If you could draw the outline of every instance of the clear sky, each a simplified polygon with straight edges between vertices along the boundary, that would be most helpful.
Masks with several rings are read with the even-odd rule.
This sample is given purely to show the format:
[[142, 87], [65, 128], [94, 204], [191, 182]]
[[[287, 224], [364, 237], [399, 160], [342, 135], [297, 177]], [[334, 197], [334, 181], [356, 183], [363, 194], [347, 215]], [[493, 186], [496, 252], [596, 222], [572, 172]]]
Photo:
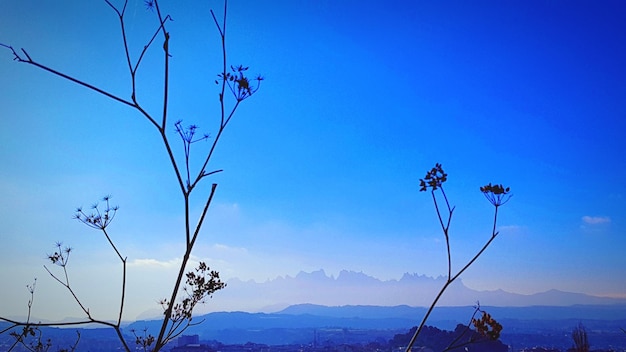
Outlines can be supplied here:
[[[510, 186], [515, 196], [501, 210], [499, 239], [463, 277], [464, 284], [476, 290], [500, 289], [527, 294], [551, 289], [626, 297], [625, 215], [626, 177], [626, 5], [621, 1], [388, 1], [310, 1], [230, 1], [227, 35], [229, 63], [246, 65], [266, 78], [260, 91], [242, 105], [216, 151], [213, 167], [225, 169], [197, 191], [206, 193], [211, 182], [219, 183], [214, 205], [194, 255], [228, 278], [259, 281], [321, 269], [335, 276], [342, 269], [360, 271], [384, 280], [398, 279], [406, 272], [438, 276], [446, 273], [445, 246], [429, 194], [419, 192], [419, 179], [438, 161], [448, 173], [447, 194], [457, 208], [451, 232], [454, 268], [460, 267], [489, 237], [493, 210], [477, 188], [491, 181]], [[78, 316], [66, 294], [42, 268], [56, 241], [72, 246], [71, 278], [90, 305], [107, 315], [105, 304], [117, 301], [120, 266], [102, 236], [72, 219], [74, 209], [110, 194], [120, 209], [109, 231], [129, 262], [129, 319], [155, 306], [172, 280], [172, 268], [183, 254], [182, 199], [157, 131], [136, 111], [29, 65], [13, 62], [11, 52], [3, 48], [0, 52], [0, 277], [3, 289], [0, 311], [5, 315], [24, 314], [28, 297], [25, 285], [38, 278], [36, 314], [41, 317]], [[32, 0], [0, 0], [0, 43], [26, 48], [33, 59], [128, 98], [130, 90], [117, 18], [104, 1], [41, 2]], [[199, 125], [202, 132], [216, 133], [218, 113], [216, 75], [220, 69], [219, 39], [208, 10], [223, 8], [219, 1], [189, 3], [182, 8], [163, 0], [162, 6], [171, 16], [171, 119]], [[139, 78], [138, 99], [157, 116], [159, 107], [162, 53], [158, 42], [148, 56]], [[141, 1], [130, 1], [127, 26], [135, 58], [156, 23]], [[191, 152], [200, 155], [210, 145], [204, 142]]]

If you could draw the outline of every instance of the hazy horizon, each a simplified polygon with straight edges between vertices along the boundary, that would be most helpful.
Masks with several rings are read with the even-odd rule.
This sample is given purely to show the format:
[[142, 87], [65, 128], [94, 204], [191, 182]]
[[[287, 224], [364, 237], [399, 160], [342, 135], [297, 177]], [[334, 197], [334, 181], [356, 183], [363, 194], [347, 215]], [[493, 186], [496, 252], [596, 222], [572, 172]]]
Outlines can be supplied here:
[[[316, 305], [330, 307], [361, 306], [390, 307], [405, 306], [427, 308], [445, 282], [446, 276], [432, 277], [415, 273], [406, 273], [399, 279], [382, 280], [361, 272], [343, 270], [337, 275], [327, 273], [322, 269], [310, 272], [301, 271], [294, 276], [280, 276], [261, 282], [252, 279], [244, 281], [237, 278], [227, 279], [227, 289], [218, 292], [204, 304], [197, 306], [196, 315], [221, 312], [276, 313], [290, 306], [307, 305]], [[478, 302], [484, 307], [512, 307], [516, 308], [546, 306], [547, 307], [604, 306], [617, 304], [626, 305], [626, 297], [609, 297], [589, 295], [577, 292], [567, 292], [554, 289], [527, 294], [523, 294], [501, 290], [484, 290], [467, 287], [461, 278], [452, 285], [439, 303], [438, 307], [472, 307]], [[125, 321], [155, 319], [161, 316], [163, 311], [156, 303], [150, 309], [139, 303], [140, 296], [130, 300], [126, 308]], [[80, 320], [80, 316], [59, 315], [54, 318], [66, 321]], [[18, 315], [11, 318], [26, 318]], [[35, 315], [33, 319], [41, 319]]]

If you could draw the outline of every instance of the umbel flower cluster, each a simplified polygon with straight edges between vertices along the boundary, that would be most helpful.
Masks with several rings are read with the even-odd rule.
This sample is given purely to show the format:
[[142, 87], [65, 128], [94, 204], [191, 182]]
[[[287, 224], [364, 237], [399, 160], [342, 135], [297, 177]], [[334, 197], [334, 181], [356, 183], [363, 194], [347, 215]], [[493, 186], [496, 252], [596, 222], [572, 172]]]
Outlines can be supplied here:
[[425, 191], [429, 188], [434, 191], [441, 187], [442, 184], [447, 181], [447, 174], [443, 170], [441, 164], [437, 163], [431, 170], [426, 173], [425, 179], [420, 179], [420, 191]]
[[[219, 85], [219, 81], [222, 80], [227, 84], [237, 102], [240, 102], [253, 95], [260, 87], [260, 82], [265, 79], [259, 75], [252, 79], [248, 78], [245, 73], [249, 68], [242, 65], [237, 66], [231, 66], [232, 73], [228, 72], [219, 74], [218, 77], [219, 79], [214, 82]], [[257, 82], [253, 85], [251, 81]]]
[[[420, 180], [420, 191], [426, 191], [430, 188], [433, 192], [442, 187], [442, 184], [448, 180], [448, 174], [444, 172], [441, 164], [437, 163], [431, 170], [427, 172], [424, 178]], [[510, 193], [510, 187], [505, 187], [501, 184], [490, 184], [480, 187], [480, 191], [483, 193], [490, 203], [497, 207], [505, 204], [512, 196]]]
[[103, 230], [111, 223], [114, 218], [119, 207], [117, 206], [111, 206], [110, 203], [111, 196], [107, 195], [102, 198], [106, 205], [102, 212], [99, 207], [99, 203], [94, 203], [91, 207], [92, 211], [91, 213], [87, 213], [83, 211], [82, 207], [78, 207], [75, 212], [74, 217], [76, 219], [88, 226], [97, 229]]
[[[451, 220], [455, 207], [451, 205], [442, 185], [448, 180], [448, 175], [443, 169], [441, 164], [437, 163], [433, 168], [428, 171], [423, 179], [420, 179], [420, 191], [425, 191], [430, 190], [438, 217], [445, 239], [447, 249], [448, 265], [448, 277], [446, 282], [435, 299], [429, 310], [426, 314], [420, 326], [416, 331], [406, 350], [410, 351], [429, 315], [432, 310], [441, 296], [446, 290], [464, 271], [470, 267], [487, 248], [498, 235], [496, 230], [499, 207], [509, 201], [511, 197], [510, 188], [506, 187], [501, 184], [494, 184], [490, 183], [484, 186], [480, 187], [480, 191], [495, 208], [494, 210], [493, 227], [491, 235], [481, 249], [454, 275], [452, 271], [452, 262], [450, 246], [450, 226]], [[482, 310], [478, 307], [474, 314], [482, 311], [482, 317], [478, 318], [472, 316], [471, 323], [474, 327], [477, 333], [491, 340], [497, 340], [500, 336], [502, 329], [502, 325], [492, 318], [490, 314]], [[444, 203], [444, 207], [440, 206], [436, 192], [439, 191]], [[447, 216], [442, 213], [442, 209], [447, 209]]]
[[491, 183], [480, 188], [480, 190], [485, 196], [493, 205], [497, 207], [502, 205], [506, 203], [510, 199], [512, 195], [509, 194], [510, 190], [510, 187], [504, 187], [500, 184], [492, 185]]

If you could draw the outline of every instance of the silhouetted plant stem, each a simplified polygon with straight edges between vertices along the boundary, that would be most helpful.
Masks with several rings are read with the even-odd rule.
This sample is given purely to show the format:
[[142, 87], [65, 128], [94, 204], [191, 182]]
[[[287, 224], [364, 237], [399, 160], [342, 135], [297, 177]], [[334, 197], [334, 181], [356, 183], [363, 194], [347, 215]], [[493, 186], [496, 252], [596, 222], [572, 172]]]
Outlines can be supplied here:
[[448, 199], [443, 188], [440, 187], [441, 192], [444, 199], [448, 211], [448, 215], [446, 223], [444, 224], [437, 200], [434, 190], [431, 193], [433, 201], [434, 206], [446, 241], [447, 256], [448, 264], [448, 278], [452, 277], [451, 276], [451, 266], [452, 268], [451, 259], [451, 254], [449, 236], [449, 230], [452, 216], [455, 208], [450, 206]]
[[[136, 107], [135, 104], [90, 84], [58, 71], [32, 60], [28, 53], [23, 49], [21, 49], [23, 53], [26, 58], [24, 58], [17, 53], [13, 47], [9, 46], [3, 45], [13, 51], [14, 56], [14, 60], [32, 65], [63, 78], [97, 92], [119, 102], [132, 107]], [[155, 121], [151, 121], [152, 123], [156, 125]]]
[[457, 345], [457, 344], [466, 333], [469, 332], [471, 323], [475, 318], [476, 314], [480, 311], [480, 306], [478, 303], [475, 308], [474, 312], [469, 320], [468, 324], [466, 324], [464, 329], [462, 333], [457, 336], [442, 352], [446, 352], [447, 351], [465, 346], [470, 344], [474, 342], [472, 339], [466, 342]]
[[125, 302], [126, 284], [127, 271], [126, 270], [127, 258], [122, 256], [108, 234], [104, 227], [102, 230], [107, 240], [118, 256], [122, 264], [122, 280], [121, 285], [120, 304], [117, 323], [116, 326], [120, 326], [122, 321], [123, 314]]
[[[35, 278], [32, 285], [27, 285], [27, 288], [30, 294], [30, 298], [27, 304], [28, 309], [27, 314], [26, 323], [23, 327], [22, 333], [20, 334], [20, 338], [16, 338], [12, 345], [11, 345], [7, 351], [12, 351], [23, 338], [30, 332], [29, 329], [32, 329], [29, 324], [31, 318], [32, 306], [34, 302], [34, 295], [36, 284], [36, 280]], [[13, 325], [1, 331], [0, 330], [0, 334], [4, 333], [9, 330], [11, 330], [19, 326], [16, 322], [10, 322], [14, 324]]]
[[[187, 243], [185, 253], [183, 257], [183, 262], [180, 268], [184, 268], [189, 260], [193, 248], [211, 203], [217, 187], [217, 184], [213, 183], [210, 194], [206, 202], [203, 210], [190, 242]], [[169, 304], [165, 313], [168, 318], [163, 320], [157, 340], [157, 344], [154, 349], [157, 350], [160, 341], [163, 347], [172, 337], [165, 334], [169, 323], [169, 318], [172, 314], [173, 304]], [[185, 271], [186, 270], [179, 270], [178, 276], [176, 281], [175, 288], [172, 292], [170, 302], [174, 302], [180, 288]], [[176, 329], [170, 329], [171, 333]]]
[[[510, 199], [509, 188], [505, 188], [500, 185], [493, 185], [489, 184], [479, 189], [495, 207], [492, 231], [491, 236], [479, 251], [454, 275], [452, 275], [452, 266], [449, 231], [452, 217], [455, 207], [451, 207], [443, 187], [443, 183], [447, 181], [447, 175], [443, 170], [440, 164], [436, 164], [435, 167], [428, 171], [424, 179], [420, 179], [420, 191], [425, 191], [430, 188], [434, 206], [440, 225], [446, 241], [447, 259], [448, 264], [446, 281], [437, 294], [435, 298], [429, 307], [420, 324], [413, 335], [406, 348], [407, 352], [411, 350], [421, 332], [425, 326], [428, 319], [441, 298], [451, 284], [475, 262], [489, 246], [498, 235], [496, 231], [498, 211], [499, 206], [505, 203]], [[440, 207], [435, 193], [438, 189], [441, 192], [448, 212], [447, 219], [444, 221]], [[472, 315], [472, 321], [475, 321], [473, 317]], [[497, 334], [499, 337], [499, 330]]]
[[496, 207], [494, 215], [494, 223], [493, 227], [494, 229], [491, 236], [484, 245], [468, 263], [452, 278], [452, 281], [456, 279], [472, 265], [482, 254], [489, 246], [492, 242], [497, 236], [499, 232], [495, 232], [496, 223], [497, 219], [497, 207]]
[[[226, 37], [226, 26], [227, 4], [227, 0], [225, 0], [224, 12], [222, 21], [223, 25], [221, 26], [215, 15], [214, 11], [212, 9], [210, 12], [220, 35], [222, 51], [223, 64], [222, 71], [225, 76], [227, 70], [227, 64]], [[224, 126], [225, 109], [224, 108], [224, 96], [226, 83], [223, 79], [221, 87], [221, 91], [219, 95], [219, 99], [221, 108], [221, 120], [220, 125]]]
[[[108, 91], [34, 61], [23, 48], [20, 54], [11, 46], [0, 43], [1, 46], [11, 50], [16, 61], [32, 65], [135, 109], [157, 129], [175, 175], [182, 195], [184, 208], [185, 249], [176, 279], [173, 285], [169, 300], [164, 299], [160, 302], [164, 309], [164, 315], [161, 327], [156, 338], [145, 331], [143, 336], [135, 334], [138, 343], [146, 352], [151, 345], [153, 352], [159, 351], [170, 341], [192, 325], [191, 318], [195, 305], [214, 292], [223, 288], [225, 284], [220, 281], [218, 272], [210, 270], [202, 261], [194, 271], [186, 272], [193, 249], [218, 185], [213, 184], [197, 223], [192, 232], [191, 205], [191, 195], [197, 184], [204, 178], [223, 170], [206, 171], [210, 160], [223, 133], [241, 102], [256, 92], [260, 86], [261, 76], [254, 78], [256, 85], [252, 85], [244, 73], [248, 68], [241, 66], [231, 66], [233, 73], [227, 71], [226, 40], [226, 27], [227, 1], [224, 2], [224, 15], [221, 25], [212, 10], [211, 14], [221, 38], [222, 70], [218, 76], [221, 81], [219, 96], [220, 108], [220, 123], [215, 137], [196, 177], [192, 179], [190, 167], [190, 148], [192, 143], [208, 138], [193, 139], [196, 126], [192, 125], [186, 130], [178, 123], [174, 124], [183, 142], [184, 158], [184, 167], [174, 154], [167, 133], [167, 123], [169, 107], [169, 60], [171, 56], [169, 50], [170, 35], [166, 28], [167, 21], [171, 19], [169, 15], [162, 16], [158, 0], [145, 1], [148, 8], [156, 11], [159, 24], [134, 62], [131, 56], [125, 22], [128, 0], [123, 1], [123, 7], [117, 7], [109, 0], [103, 0], [115, 12], [118, 18], [124, 51], [125, 61], [130, 77], [131, 90], [130, 99], [125, 99]], [[0, 317], [16, 327], [70, 326], [94, 323], [113, 328], [116, 332], [125, 351], [131, 351], [123, 336], [120, 328], [125, 304], [127, 271], [127, 258], [122, 256], [106, 229], [115, 215], [117, 207], [109, 208], [107, 195], [107, 210], [102, 214], [95, 204], [93, 214], [86, 214], [79, 208], [74, 217], [92, 228], [100, 229], [122, 263], [122, 282], [118, 317], [115, 323], [95, 319], [71, 287], [67, 267], [70, 248], [63, 249], [59, 242], [57, 252], [49, 257], [52, 263], [62, 267], [63, 277], [56, 275], [45, 266], [46, 271], [59, 283], [67, 289], [86, 316], [86, 320], [62, 323], [34, 324], [30, 323], [30, 311], [32, 304], [32, 291], [27, 322], [19, 322]], [[163, 101], [161, 117], [156, 118], [143, 108], [138, 99], [137, 72], [147, 51], [160, 35], [163, 39]], [[226, 85], [230, 89], [234, 99], [233, 105], [227, 109], [225, 99]], [[187, 295], [177, 304], [177, 299], [181, 294], [181, 288]], [[191, 287], [189, 291], [183, 284], [183, 279]]]
[[576, 352], [589, 352], [590, 348], [589, 344], [586, 330], [582, 323], [579, 323], [577, 327], [572, 331], [572, 338], [574, 341], [574, 345], [572, 350]]

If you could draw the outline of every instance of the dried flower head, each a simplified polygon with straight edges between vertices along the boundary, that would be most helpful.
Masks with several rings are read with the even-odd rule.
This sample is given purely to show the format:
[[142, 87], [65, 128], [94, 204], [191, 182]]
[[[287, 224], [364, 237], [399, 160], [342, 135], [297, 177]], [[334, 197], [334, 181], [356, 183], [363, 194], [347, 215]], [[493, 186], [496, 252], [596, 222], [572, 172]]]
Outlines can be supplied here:
[[117, 206], [110, 206], [110, 202], [111, 196], [107, 195], [101, 199], [106, 203], [106, 207], [101, 211], [98, 203], [94, 203], [90, 208], [94, 211], [90, 213], [85, 213], [82, 208], [83, 207], [78, 207], [75, 212], [74, 218], [80, 221], [90, 227], [103, 230], [111, 223], [114, 218], [119, 207]]
[[482, 310], [482, 317], [479, 319], [472, 318], [472, 323], [478, 333], [492, 340], [497, 340], [500, 336], [503, 326], [490, 316], [490, 314]]
[[437, 163], [431, 170], [426, 173], [426, 176], [422, 179], [420, 179], [420, 191], [425, 191], [430, 188], [434, 191], [439, 188], [440, 188], [443, 183], [447, 180], [447, 174], [443, 170], [441, 164]]
[[72, 248], [68, 246], [63, 247], [62, 242], [55, 242], [56, 251], [52, 254], [47, 254], [47, 258], [51, 263], [62, 267], [66, 266], [69, 259], [70, 253], [72, 252]]
[[[259, 75], [252, 79], [248, 78], [244, 73], [250, 68], [241, 65], [237, 66], [231, 66], [232, 73], [228, 72], [219, 74], [218, 78], [226, 83], [237, 101], [241, 101], [253, 95], [260, 87], [260, 82], [265, 79]], [[254, 85], [252, 81], [257, 81]], [[215, 82], [219, 84], [219, 81]]]
[[178, 120], [175, 124], [175, 129], [181, 138], [185, 146], [186, 149], [188, 145], [196, 142], [210, 138], [210, 134], [203, 134], [203, 136], [199, 138], [194, 139], [198, 126], [193, 124], [183, 128], [182, 120]]
[[490, 183], [484, 186], [480, 187], [480, 190], [485, 196], [493, 205], [497, 207], [502, 205], [506, 203], [511, 197], [510, 191], [510, 187], [504, 187], [500, 184], [493, 185]]
[[143, 351], [148, 351], [150, 346], [154, 343], [155, 339], [156, 338], [152, 335], [148, 333], [146, 328], [143, 329], [143, 333], [142, 335], [138, 334], [136, 330], [131, 328], [131, 332], [134, 336], [136, 345], [138, 345], [138, 348], [145, 350]]
[[145, 5], [147, 10], [153, 11], [155, 6], [155, 4], [154, 0], [144, 0], [144, 5]]

